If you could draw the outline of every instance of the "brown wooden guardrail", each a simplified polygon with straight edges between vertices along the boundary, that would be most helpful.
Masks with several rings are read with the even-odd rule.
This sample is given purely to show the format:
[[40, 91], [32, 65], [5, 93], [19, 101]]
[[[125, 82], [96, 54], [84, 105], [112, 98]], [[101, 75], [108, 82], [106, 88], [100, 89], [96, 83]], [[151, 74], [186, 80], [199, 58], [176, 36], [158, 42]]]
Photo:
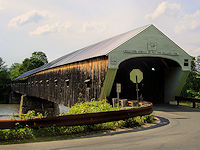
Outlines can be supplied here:
[[151, 114], [153, 112], [152, 107], [152, 103], [147, 103], [149, 104], [145, 107], [137, 108], [133, 108], [124, 110], [114, 111], [101, 112], [97, 113], [92, 113], [80, 114], [72, 115], [58, 116], [42, 118], [30, 119], [26, 120], [22, 119], [14, 120], [0, 120], [0, 129], [3, 129], [14, 128], [18, 126], [23, 127], [27, 126], [32, 128], [45, 127], [46, 127], [54, 125], [59, 126], [67, 126], [86, 125], [90, 125], [95, 124], [108, 122], [112, 121], [116, 121], [126, 119], [137, 116], [142, 116]]
[[181, 100], [185, 101], [189, 101], [193, 103], [193, 108], [197, 107], [196, 106], [196, 103], [200, 103], [200, 99], [194, 98], [190, 98], [178, 96], [175, 96], [175, 100], [177, 100], [177, 105], [179, 105]]

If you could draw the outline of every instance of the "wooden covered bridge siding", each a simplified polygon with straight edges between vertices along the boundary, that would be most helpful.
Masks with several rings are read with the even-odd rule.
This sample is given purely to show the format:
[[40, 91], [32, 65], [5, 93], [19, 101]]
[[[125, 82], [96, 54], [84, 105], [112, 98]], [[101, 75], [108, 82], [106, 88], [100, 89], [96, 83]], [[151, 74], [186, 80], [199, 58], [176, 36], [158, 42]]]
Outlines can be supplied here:
[[78, 102], [84, 101], [88, 101], [94, 98], [97, 99], [100, 97], [100, 93], [103, 86], [104, 81], [107, 70], [108, 61], [108, 57], [99, 57], [74, 63], [61, 66], [47, 70], [39, 72], [28, 77], [16, 81], [13, 85], [13, 90], [18, 93], [25, 94], [29, 96], [37, 97], [51, 101], [59, 104], [63, 104], [70, 107], [71, 106]]

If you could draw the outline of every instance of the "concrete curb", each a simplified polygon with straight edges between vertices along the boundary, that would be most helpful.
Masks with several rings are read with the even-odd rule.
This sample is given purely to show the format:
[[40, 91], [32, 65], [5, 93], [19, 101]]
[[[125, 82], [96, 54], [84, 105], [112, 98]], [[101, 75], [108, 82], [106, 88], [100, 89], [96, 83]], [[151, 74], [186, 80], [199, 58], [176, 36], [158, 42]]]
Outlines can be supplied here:
[[169, 124], [171, 122], [167, 119], [159, 116], [155, 116], [155, 122], [153, 123], [148, 123], [139, 127], [129, 128], [121, 129], [117, 129], [113, 131], [113, 130], [106, 131], [102, 133], [99, 133], [91, 135], [80, 137], [81, 138], [90, 138], [94, 137], [109, 136], [120, 134], [135, 132], [143, 131], [156, 128], [164, 126]]

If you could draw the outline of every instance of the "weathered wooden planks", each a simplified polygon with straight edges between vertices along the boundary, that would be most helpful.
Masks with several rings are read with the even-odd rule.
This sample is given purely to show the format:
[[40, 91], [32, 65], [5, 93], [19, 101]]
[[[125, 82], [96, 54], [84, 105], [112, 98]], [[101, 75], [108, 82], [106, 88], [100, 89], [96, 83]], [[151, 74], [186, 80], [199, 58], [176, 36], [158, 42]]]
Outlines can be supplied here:
[[83, 61], [65, 65], [39, 72], [21, 80], [18, 80], [13, 83], [13, 90], [18, 93], [25, 94], [31, 96], [37, 97], [51, 101], [57, 103], [63, 104], [67, 106], [71, 106], [78, 102], [84, 101], [88, 101], [92, 99], [99, 99], [101, 91], [107, 70], [108, 61], [107, 57], [99, 57]]

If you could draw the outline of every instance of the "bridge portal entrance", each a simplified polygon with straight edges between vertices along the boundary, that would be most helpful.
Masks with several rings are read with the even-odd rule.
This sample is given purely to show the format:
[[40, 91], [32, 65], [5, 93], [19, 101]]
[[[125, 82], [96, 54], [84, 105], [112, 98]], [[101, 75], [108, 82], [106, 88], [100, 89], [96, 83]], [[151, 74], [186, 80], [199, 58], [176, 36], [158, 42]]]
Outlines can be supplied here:
[[142, 95], [143, 99], [154, 103], [163, 103], [168, 102], [172, 95], [177, 83], [177, 78], [179, 78], [181, 72], [181, 68], [179, 64], [176, 62], [172, 60], [164, 58], [154, 57], [140, 57], [136, 58], [132, 58], [122, 62], [119, 66], [114, 82], [111, 92], [110, 97], [116, 97], [116, 83], [121, 83], [121, 89], [120, 98], [135, 100], [137, 99], [136, 90], [136, 84], [133, 83], [130, 79], [130, 72], [134, 69], [140, 69], [143, 73], [143, 79], [141, 83], [139, 83], [139, 96]]

